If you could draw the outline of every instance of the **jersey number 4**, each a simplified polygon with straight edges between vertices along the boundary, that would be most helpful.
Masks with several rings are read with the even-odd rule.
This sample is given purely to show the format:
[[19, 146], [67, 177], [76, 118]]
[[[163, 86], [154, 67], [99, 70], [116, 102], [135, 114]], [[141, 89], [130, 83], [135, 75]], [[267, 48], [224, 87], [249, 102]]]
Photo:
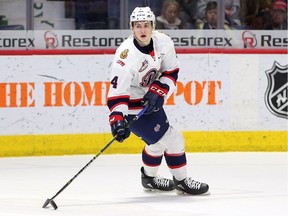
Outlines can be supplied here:
[[116, 89], [118, 84], [118, 76], [115, 76], [111, 81], [112, 87]]

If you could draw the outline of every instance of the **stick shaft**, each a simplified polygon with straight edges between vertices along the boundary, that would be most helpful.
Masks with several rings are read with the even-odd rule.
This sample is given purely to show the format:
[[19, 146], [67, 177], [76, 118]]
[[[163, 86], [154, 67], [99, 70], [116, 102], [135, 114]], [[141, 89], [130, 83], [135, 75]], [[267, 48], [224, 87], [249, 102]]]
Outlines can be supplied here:
[[[82, 173], [88, 166], [104, 152], [116, 139], [118, 137], [116, 136], [104, 146], [89, 162], [72, 178], [55, 194], [50, 200], [52, 200], [56, 198], [60, 193], [74, 181], [74, 179], [76, 179], [78, 175]], [[148, 107], [149, 106], [145, 106], [133, 119], [128, 126], [128, 127], [136, 121], [144, 114]]]

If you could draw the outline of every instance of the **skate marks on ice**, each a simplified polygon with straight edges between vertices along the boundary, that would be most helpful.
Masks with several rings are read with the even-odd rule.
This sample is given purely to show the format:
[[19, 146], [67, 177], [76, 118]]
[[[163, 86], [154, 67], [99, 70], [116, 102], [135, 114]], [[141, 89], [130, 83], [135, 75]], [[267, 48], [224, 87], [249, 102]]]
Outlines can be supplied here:
[[[43, 210], [42, 206], [46, 199], [56, 193], [91, 157], [91, 155], [79, 156], [19, 158], [0, 158], [0, 216], [38, 216], [47, 215], [76, 216], [82, 215], [121, 216], [140, 216], [144, 215], [171, 216], [179, 215], [184, 216], [269, 216], [274, 215], [281, 216], [288, 215], [287, 181], [288, 165], [287, 154], [272, 153], [268, 154], [248, 154], [231, 153], [227, 154], [186, 154], [191, 165], [188, 169], [189, 173], [194, 173], [198, 180], [205, 180], [210, 186], [210, 196], [177, 195], [176, 192], [160, 193], [144, 192], [141, 186], [140, 175], [140, 169], [141, 163], [139, 155], [103, 155], [62, 193], [54, 200], [59, 207], [56, 211], [51, 207]], [[160, 174], [166, 177], [170, 176], [168, 169], [162, 169]]]
[[[287, 215], [288, 211], [285, 212], [281, 196], [285, 195], [268, 195], [260, 191], [251, 191], [227, 189], [212, 189], [210, 196], [204, 196], [178, 195], [173, 192], [161, 193], [152, 193], [139, 190], [137, 193], [131, 191], [120, 195], [104, 194], [92, 195], [87, 194], [87, 199], [82, 198], [78, 200], [77, 196], [68, 198], [60, 198], [55, 200], [59, 208], [55, 211], [52, 207], [45, 209], [41, 207], [46, 198], [40, 199], [0, 199], [0, 216], [29, 216], [58, 215], [64, 216], [95, 215], [108, 216], [112, 215], [119, 216], [128, 216], [138, 214], [138, 216], [147, 215], [173, 216], [177, 215], [186, 216], [197, 215], [232, 216], [271, 216], [274, 211], [270, 208], [274, 207], [280, 211], [274, 215], [281, 216]], [[273, 205], [274, 201], [280, 201], [278, 206]]]
[[284, 197], [288, 196], [283, 193], [284, 194], [268, 194], [262, 191], [245, 190], [233, 189], [218, 189], [220, 188], [211, 190], [211, 194], [212, 196], [208, 198], [215, 200], [227, 199], [231, 200], [232, 199], [238, 199], [261, 198], [265, 198], [272, 197], [270, 198], [277, 197]]
[[99, 197], [92, 200], [77, 199], [77, 196], [73, 199], [66, 199], [60, 198], [55, 200], [59, 208], [55, 211], [50, 205], [45, 209], [41, 208], [44, 199], [21, 199], [17, 198], [5, 199], [0, 199], [0, 216], [31, 216], [54, 215], [69, 216], [92, 215], [111, 216], [109, 215], [122, 216], [126, 216], [138, 214], [139, 216], [146, 215], [174, 216], [177, 213], [181, 213], [181, 215], [186, 216], [191, 215], [191, 210], [183, 205], [189, 205], [193, 203], [193, 199], [186, 197], [180, 197], [172, 193], [167, 193], [163, 194], [158, 193], [153, 195], [146, 195], [146, 192], [141, 192], [134, 196], [113, 197], [107, 196]]
[[59, 199], [59, 206], [64, 207], [70, 207], [83, 206], [81, 207], [89, 206], [122, 205], [149, 204], [164, 203], [168, 205], [178, 203], [185, 204], [191, 204], [194, 202], [203, 202], [218, 201], [222, 202], [222, 200], [235, 200], [248, 199], [259, 199], [263, 198], [268, 199], [268, 198], [287, 197], [287, 195], [283, 194], [275, 195], [277, 194], [268, 194], [261, 191], [240, 190], [234, 189], [211, 189], [209, 195], [190, 195], [186, 194], [182, 195], [176, 195], [175, 191], [169, 192], [154, 192], [146, 191], [140, 192], [134, 196], [129, 195], [121, 197], [109, 196], [111, 197], [104, 196], [100, 199], [98, 198], [92, 201], [90, 200], [66, 200], [68, 199], [63, 200]]

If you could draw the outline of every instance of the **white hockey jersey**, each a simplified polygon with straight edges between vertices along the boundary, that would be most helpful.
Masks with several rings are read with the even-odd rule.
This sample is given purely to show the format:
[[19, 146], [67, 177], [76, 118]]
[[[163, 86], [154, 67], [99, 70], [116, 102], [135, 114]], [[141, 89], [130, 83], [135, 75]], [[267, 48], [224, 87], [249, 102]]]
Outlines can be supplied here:
[[178, 77], [179, 67], [179, 62], [177, 58], [172, 39], [166, 34], [155, 31], [152, 35], [153, 49], [147, 54], [137, 43], [132, 35], [123, 42], [116, 51], [112, 64], [111, 76], [110, 81], [110, 86], [108, 94], [108, 106], [111, 112], [115, 111], [124, 113], [122, 115], [137, 114], [143, 107], [141, 101], [143, 97], [148, 90], [149, 86], [156, 80], [157, 80], [170, 86], [166, 99], [170, 96], [175, 89], [176, 82]]

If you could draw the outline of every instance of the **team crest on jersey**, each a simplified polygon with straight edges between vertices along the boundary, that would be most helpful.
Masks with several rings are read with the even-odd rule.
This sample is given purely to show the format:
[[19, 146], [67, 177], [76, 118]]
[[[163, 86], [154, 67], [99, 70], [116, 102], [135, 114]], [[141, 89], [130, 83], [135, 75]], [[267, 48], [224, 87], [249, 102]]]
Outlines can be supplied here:
[[148, 60], [144, 60], [142, 63], [142, 65], [140, 69], [139, 68], [139, 72], [141, 72], [145, 70], [148, 66]]
[[125, 50], [121, 52], [120, 57], [122, 59], [123, 59], [127, 58], [129, 50], [127, 49], [125, 49]]
[[286, 118], [288, 118], [288, 69], [288, 65], [284, 66], [281, 66], [278, 62], [274, 62], [273, 68], [267, 71], [266, 72], [266, 73], [268, 81], [268, 85], [265, 94], [265, 103], [269, 111], [273, 114], [279, 117]]

